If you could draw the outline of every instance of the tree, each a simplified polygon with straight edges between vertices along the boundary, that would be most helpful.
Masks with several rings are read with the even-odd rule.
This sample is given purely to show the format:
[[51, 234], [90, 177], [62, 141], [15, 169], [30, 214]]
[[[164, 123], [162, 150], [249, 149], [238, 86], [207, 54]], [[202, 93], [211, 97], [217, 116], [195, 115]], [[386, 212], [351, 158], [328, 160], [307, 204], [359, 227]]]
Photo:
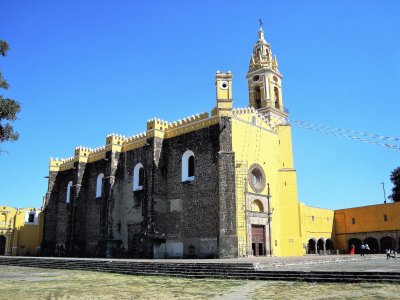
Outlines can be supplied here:
[[400, 202], [400, 167], [398, 167], [392, 171], [391, 174], [390, 179], [394, 186], [392, 189], [392, 194], [388, 197], [394, 202]]
[[[19, 135], [14, 129], [10, 122], [15, 121], [20, 110], [20, 104], [16, 101], [12, 99], [3, 97], [3, 95], [0, 95], [0, 143], [11, 141], [15, 141], [18, 139]], [[0, 55], [5, 57], [9, 48], [7, 41], [0, 40]], [[9, 84], [7, 82], [3, 77], [1, 70], [0, 71], [0, 89], [6, 90], [9, 88]]]

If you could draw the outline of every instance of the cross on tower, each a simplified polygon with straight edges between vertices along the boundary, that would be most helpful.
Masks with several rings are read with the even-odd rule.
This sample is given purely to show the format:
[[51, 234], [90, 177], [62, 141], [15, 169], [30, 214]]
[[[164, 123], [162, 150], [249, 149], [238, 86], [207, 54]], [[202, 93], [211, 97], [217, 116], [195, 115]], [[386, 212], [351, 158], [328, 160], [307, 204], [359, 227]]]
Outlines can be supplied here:
[[261, 17], [260, 18], [259, 20], [260, 26], [261, 29], [263, 24]]

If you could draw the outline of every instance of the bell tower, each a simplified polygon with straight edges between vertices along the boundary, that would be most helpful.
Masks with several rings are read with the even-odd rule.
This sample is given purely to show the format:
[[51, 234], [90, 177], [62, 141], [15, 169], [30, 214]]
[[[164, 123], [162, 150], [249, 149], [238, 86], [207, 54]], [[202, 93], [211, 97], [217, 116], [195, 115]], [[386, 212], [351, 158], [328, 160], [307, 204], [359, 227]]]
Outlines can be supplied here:
[[278, 119], [286, 119], [288, 116], [283, 106], [281, 85], [282, 81], [282, 75], [278, 69], [278, 64], [276, 56], [273, 56], [270, 44], [265, 40], [264, 33], [262, 26], [262, 21], [260, 18], [260, 27], [258, 33], [258, 39], [255, 45], [254, 45], [249, 64], [249, 69], [246, 76], [248, 82], [249, 98], [249, 106], [254, 108], [271, 120], [271, 118]]

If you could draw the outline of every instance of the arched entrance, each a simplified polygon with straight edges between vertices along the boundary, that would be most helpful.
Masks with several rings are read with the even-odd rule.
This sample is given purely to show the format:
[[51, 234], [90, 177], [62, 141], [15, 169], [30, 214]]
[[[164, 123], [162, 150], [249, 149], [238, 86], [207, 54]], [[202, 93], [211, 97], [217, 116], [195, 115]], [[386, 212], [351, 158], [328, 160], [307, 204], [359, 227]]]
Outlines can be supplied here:
[[5, 254], [6, 240], [5, 236], [0, 235], [0, 255], [4, 255]]
[[379, 253], [379, 243], [377, 239], [375, 238], [369, 237], [364, 240], [364, 242], [366, 245], [367, 243], [370, 249], [370, 252], [368, 253], [374, 254]]
[[307, 253], [310, 254], [316, 254], [316, 241], [314, 239], [310, 239], [308, 242], [307, 247]]
[[325, 245], [327, 253], [332, 253], [334, 248], [333, 245], [332, 241], [331, 239], [327, 239], [326, 242], [326, 247]]
[[319, 251], [324, 251], [324, 245], [325, 243], [323, 239], [319, 239], [317, 243], [317, 249], [319, 254], [321, 252]]
[[381, 238], [380, 243], [381, 248], [380, 248], [382, 253], [384, 253], [386, 249], [392, 249], [390, 250], [396, 249], [396, 240], [393, 238], [388, 236], [384, 236], [386, 237]]
[[348, 241], [348, 250], [350, 253], [350, 249], [353, 244], [355, 247], [355, 252], [356, 254], [360, 253], [361, 241], [362, 240], [355, 238], [353, 238]]

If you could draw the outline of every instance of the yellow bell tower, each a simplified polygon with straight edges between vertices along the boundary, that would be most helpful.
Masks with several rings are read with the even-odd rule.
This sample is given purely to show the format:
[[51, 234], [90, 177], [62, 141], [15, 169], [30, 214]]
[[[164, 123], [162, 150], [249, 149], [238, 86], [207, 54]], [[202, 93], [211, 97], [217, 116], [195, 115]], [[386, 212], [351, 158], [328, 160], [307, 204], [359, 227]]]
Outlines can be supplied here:
[[284, 108], [282, 98], [282, 75], [278, 69], [278, 64], [276, 56], [273, 56], [270, 44], [265, 39], [261, 18], [260, 21], [260, 27], [258, 33], [258, 40], [254, 46], [249, 65], [249, 69], [245, 78], [248, 80], [249, 98], [249, 106], [253, 107], [266, 116], [270, 120], [272, 119], [283, 120], [287, 118], [287, 114]]
[[273, 194], [270, 203], [273, 210], [271, 214], [271, 243], [273, 255], [280, 256], [294, 256], [303, 254], [302, 235], [300, 225], [300, 217], [299, 204], [297, 194], [297, 184], [296, 171], [294, 167], [292, 146], [291, 127], [287, 120], [288, 115], [284, 108], [282, 97], [282, 74], [279, 72], [277, 58], [273, 56], [271, 46], [265, 39], [261, 19], [258, 34], [258, 40], [254, 46], [250, 59], [249, 69], [246, 76], [248, 81], [249, 97], [249, 106], [254, 108], [268, 120], [268, 125], [275, 129], [277, 146], [275, 155], [267, 154], [263, 158], [267, 165], [276, 166], [269, 170], [266, 180], [270, 185]]

